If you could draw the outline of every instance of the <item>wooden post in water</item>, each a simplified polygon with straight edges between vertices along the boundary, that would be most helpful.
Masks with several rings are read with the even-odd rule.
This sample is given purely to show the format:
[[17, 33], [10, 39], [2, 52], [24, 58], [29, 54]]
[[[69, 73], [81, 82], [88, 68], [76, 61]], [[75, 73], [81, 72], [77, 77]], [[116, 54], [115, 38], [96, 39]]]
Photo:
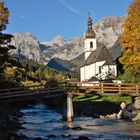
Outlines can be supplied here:
[[73, 108], [72, 96], [74, 95], [68, 94], [67, 97], [67, 121], [69, 122], [73, 121], [74, 117]]

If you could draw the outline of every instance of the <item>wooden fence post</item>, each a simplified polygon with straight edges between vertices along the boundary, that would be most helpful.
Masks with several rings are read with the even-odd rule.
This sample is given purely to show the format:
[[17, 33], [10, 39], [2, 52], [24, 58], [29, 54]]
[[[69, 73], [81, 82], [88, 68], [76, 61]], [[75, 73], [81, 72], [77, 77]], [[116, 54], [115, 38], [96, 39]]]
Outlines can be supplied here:
[[101, 93], [104, 93], [104, 86], [102, 82], [101, 85]]
[[119, 84], [119, 93], [121, 93], [121, 84]]
[[136, 85], [136, 94], [140, 93], [139, 92], [139, 87], [137, 83]]

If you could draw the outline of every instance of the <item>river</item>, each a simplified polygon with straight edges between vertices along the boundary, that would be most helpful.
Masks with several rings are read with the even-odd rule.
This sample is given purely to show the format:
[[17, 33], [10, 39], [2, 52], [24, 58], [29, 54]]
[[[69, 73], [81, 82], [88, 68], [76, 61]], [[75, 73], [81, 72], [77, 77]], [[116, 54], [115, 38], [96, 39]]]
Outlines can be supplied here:
[[78, 138], [80, 136], [87, 136], [89, 139], [94, 140], [140, 140], [140, 123], [136, 123], [125, 121], [117, 120], [101, 119], [97, 119], [89, 117], [76, 117], [72, 123], [63, 122], [61, 113], [58, 112], [49, 108], [45, 105], [41, 103], [38, 104], [31, 106], [29, 106], [20, 110], [23, 114], [19, 119], [19, 123], [20, 121], [22, 128], [17, 132], [20, 134], [26, 136], [25, 140], [32, 140], [36, 138], [41, 138], [45, 140], [70, 140]]

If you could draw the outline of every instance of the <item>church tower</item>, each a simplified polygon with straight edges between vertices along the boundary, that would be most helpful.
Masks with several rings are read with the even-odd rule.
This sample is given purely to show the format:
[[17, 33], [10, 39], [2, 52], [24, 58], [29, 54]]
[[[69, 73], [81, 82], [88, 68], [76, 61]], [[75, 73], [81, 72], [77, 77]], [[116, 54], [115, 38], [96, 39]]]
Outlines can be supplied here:
[[86, 60], [88, 56], [89, 56], [91, 52], [95, 50], [97, 47], [96, 48], [96, 43], [95, 32], [93, 31], [92, 24], [92, 20], [90, 16], [90, 14], [87, 20], [88, 29], [87, 30], [85, 34], [84, 35], [84, 44], [85, 56], [85, 60]]

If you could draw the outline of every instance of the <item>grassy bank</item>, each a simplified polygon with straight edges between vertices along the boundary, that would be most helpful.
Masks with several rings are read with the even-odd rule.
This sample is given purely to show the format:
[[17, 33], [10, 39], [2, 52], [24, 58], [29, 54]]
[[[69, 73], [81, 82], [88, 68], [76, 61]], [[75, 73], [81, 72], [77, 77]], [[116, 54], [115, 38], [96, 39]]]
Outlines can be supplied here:
[[88, 97], [80, 96], [76, 96], [73, 98], [75, 109], [76, 115], [83, 115], [95, 117], [99, 115], [105, 115], [114, 113], [118, 113], [120, 109], [120, 103], [123, 102], [127, 102], [125, 103], [131, 102], [131, 97], [129, 96], [96, 96]]

